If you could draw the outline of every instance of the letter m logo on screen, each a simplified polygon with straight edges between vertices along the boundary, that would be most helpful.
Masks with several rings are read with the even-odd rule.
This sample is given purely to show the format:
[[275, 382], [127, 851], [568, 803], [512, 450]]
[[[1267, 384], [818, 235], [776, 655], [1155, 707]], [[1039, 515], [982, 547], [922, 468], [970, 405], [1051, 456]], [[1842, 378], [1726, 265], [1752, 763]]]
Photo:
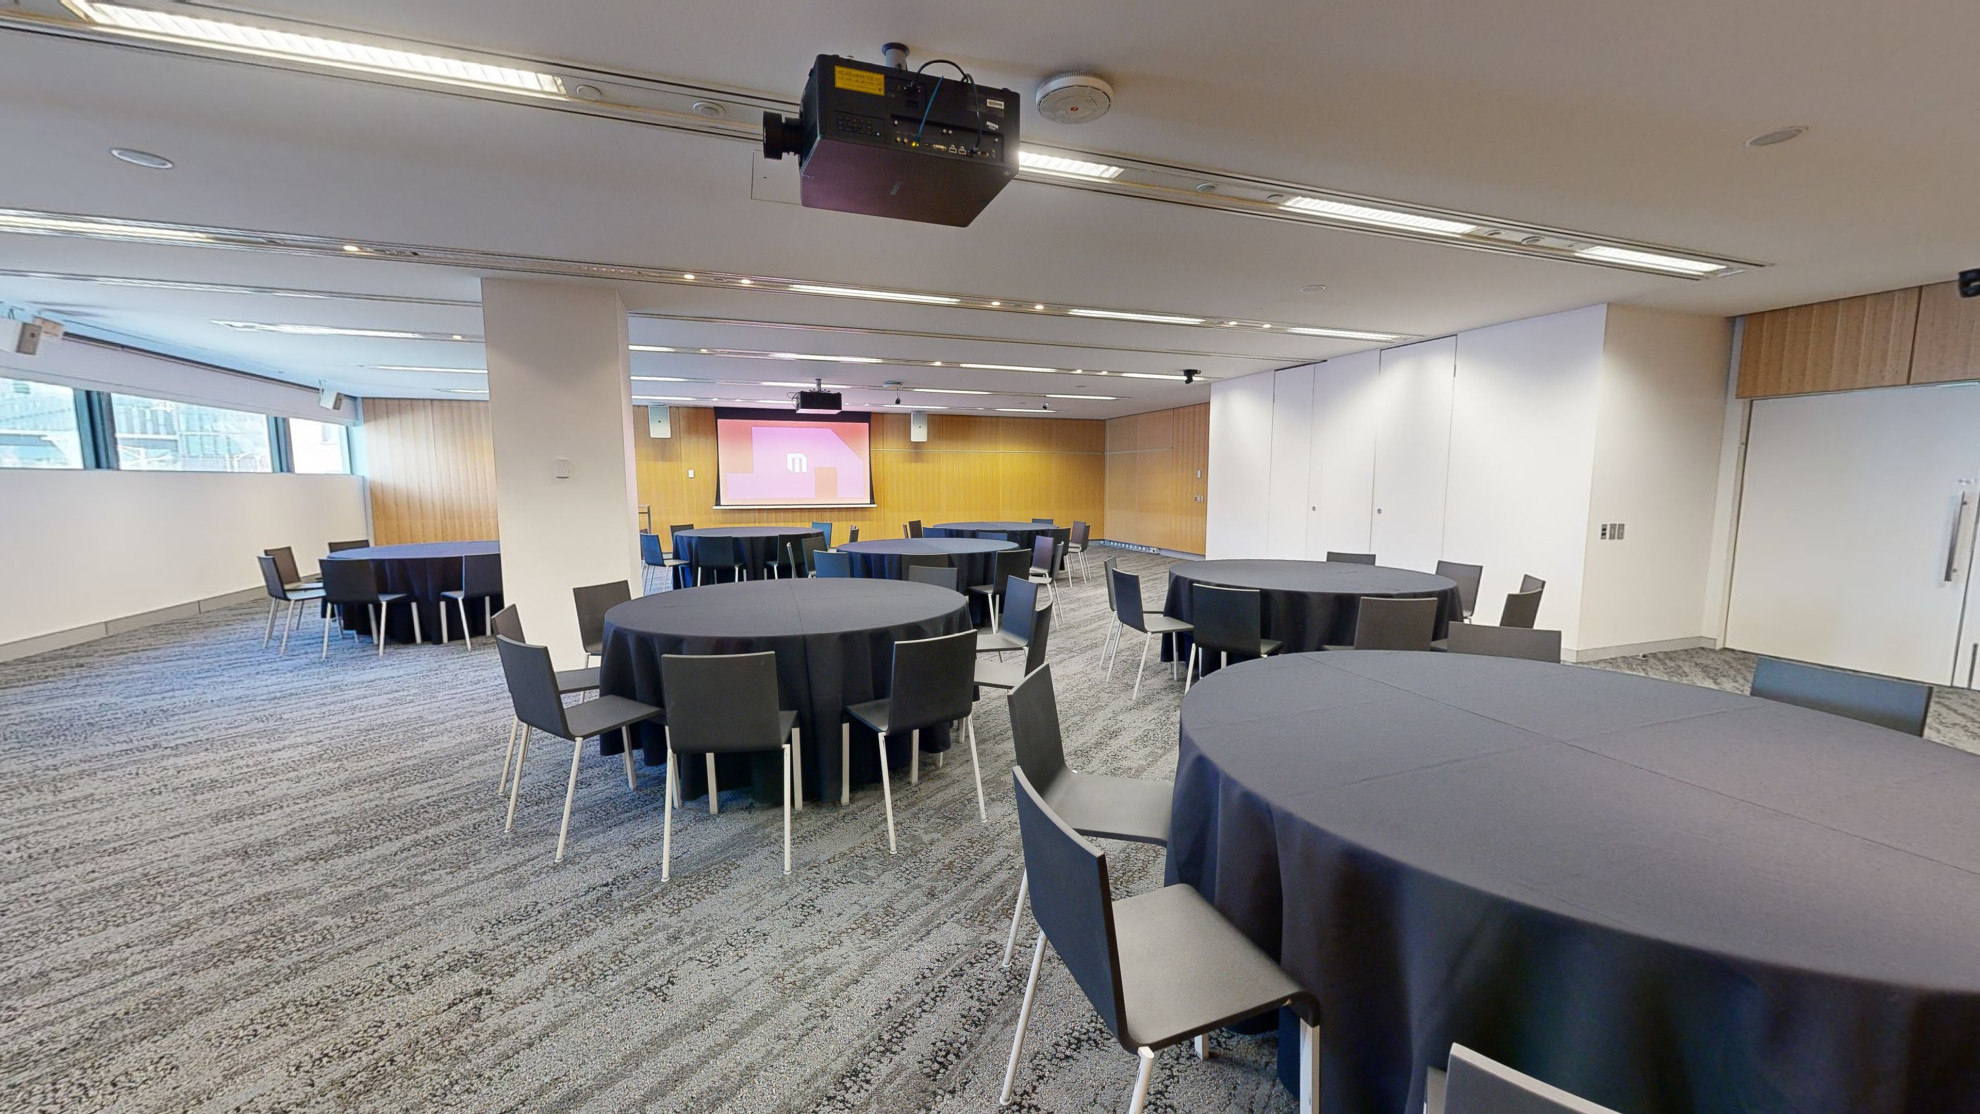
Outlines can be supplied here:
[[787, 471], [795, 473], [805, 473], [809, 471], [809, 464], [807, 456], [802, 453], [793, 452], [787, 454], [786, 459]]

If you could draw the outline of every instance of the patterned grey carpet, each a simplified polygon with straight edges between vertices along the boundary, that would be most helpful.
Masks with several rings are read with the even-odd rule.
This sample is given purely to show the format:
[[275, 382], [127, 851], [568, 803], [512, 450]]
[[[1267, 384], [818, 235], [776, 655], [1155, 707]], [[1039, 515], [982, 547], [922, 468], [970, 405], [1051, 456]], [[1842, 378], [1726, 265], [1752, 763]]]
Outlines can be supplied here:
[[[309, 651], [260, 649], [261, 610], [244, 606], [0, 666], [0, 1111], [986, 1111], [994, 1109], [1025, 970], [998, 966], [1020, 861], [1008, 788], [1008, 719], [994, 696], [977, 713], [991, 823], [979, 824], [965, 751], [897, 797], [902, 853], [888, 857], [878, 792], [858, 792], [849, 808], [814, 803], [793, 820], [795, 873], [780, 875], [779, 812], [728, 793], [716, 818], [696, 805], [677, 815], [674, 881], [659, 882], [660, 778], [652, 771], [629, 793], [617, 759], [584, 758], [567, 861], [551, 863], [569, 753], [539, 742], [526, 769], [516, 832], [504, 836], [496, 787], [509, 714], [492, 651], [394, 646], [383, 660], [346, 642], [323, 664]], [[1096, 670], [1106, 611], [1099, 581], [1062, 592], [1052, 655], [1069, 746], [1079, 767], [1162, 779], [1172, 775], [1180, 685], [1152, 662], [1138, 703], [1129, 703], [1131, 677]], [[1063, 968], [1048, 960], [1015, 1110], [1123, 1109], [1135, 1064], [1110, 1038]], [[1217, 1036], [1208, 1064], [1173, 1049], [1156, 1065], [1152, 1111], [1286, 1111], [1293, 1105], [1272, 1077], [1273, 1039]], [[1695, 651], [1605, 663], [1615, 668], [1743, 690], [1751, 665], [1741, 654]], [[1980, 750], [1980, 708], [1969, 693], [1948, 693], [1934, 716], [1933, 737]], [[1160, 884], [1160, 849], [1109, 847], [1122, 893]], [[1165, 559], [1127, 555], [1158, 599]]]

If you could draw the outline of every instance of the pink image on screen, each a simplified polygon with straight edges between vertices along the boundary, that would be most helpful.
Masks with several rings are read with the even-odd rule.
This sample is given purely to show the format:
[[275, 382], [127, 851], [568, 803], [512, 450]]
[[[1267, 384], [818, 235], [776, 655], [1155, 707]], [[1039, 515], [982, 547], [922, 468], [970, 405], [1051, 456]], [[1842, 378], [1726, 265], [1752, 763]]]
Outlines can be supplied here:
[[721, 502], [725, 505], [761, 504], [870, 503], [868, 459], [868, 426], [864, 423], [718, 419]]

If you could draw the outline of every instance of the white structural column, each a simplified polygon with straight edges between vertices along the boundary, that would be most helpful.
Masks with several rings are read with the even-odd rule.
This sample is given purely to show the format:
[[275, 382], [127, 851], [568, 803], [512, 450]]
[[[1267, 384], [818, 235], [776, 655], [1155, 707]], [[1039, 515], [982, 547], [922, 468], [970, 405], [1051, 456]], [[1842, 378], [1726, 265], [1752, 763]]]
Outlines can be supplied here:
[[571, 590], [578, 586], [625, 579], [638, 584], [637, 496], [625, 309], [616, 291], [608, 287], [572, 283], [488, 278], [481, 282], [505, 601], [519, 607], [530, 640], [550, 647], [560, 669], [584, 663]]

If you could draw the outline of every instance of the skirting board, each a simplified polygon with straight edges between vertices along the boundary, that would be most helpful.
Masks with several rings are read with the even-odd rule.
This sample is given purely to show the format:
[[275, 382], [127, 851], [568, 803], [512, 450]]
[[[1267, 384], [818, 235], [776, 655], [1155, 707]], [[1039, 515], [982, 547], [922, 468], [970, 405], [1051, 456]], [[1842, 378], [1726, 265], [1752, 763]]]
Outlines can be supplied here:
[[1719, 643], [1714, 639], [1703, 635], [1645, 643], [1563, 650], [1563, 660], [1572, 663], [1580, 663], [1618, 657], [1635, 656], [1671, 651], [1700, 648], [1717, 649]]
[[156, 624], [267, 598], [265, 589], [256, 587], [218, 596], [27, 638], [0, 645], [0, 661], [8, 661], [91, 641]]

